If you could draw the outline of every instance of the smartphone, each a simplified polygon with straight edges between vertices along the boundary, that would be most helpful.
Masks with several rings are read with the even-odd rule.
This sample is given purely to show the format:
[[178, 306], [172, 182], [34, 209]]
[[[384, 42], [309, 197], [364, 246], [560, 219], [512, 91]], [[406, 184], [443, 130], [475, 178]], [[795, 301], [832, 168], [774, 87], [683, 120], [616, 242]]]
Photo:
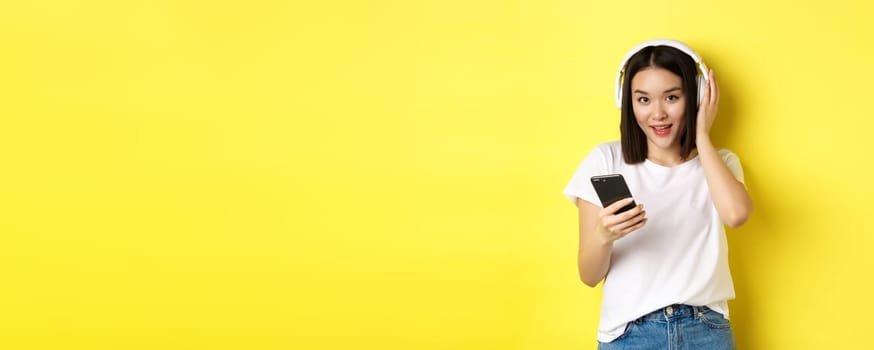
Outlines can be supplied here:
[[[611, 175], [594, 176], [590, 179], [602, 203], [603, 207], [606, 207], [617, 201], [627, 198], [632, 197], [626, 182], [621, 174], [609, 174]], [[623, 207], [616, 212], [616, 214], [621, 213], [634, 208], [637, 204], [633, 201], [631, 203]]]

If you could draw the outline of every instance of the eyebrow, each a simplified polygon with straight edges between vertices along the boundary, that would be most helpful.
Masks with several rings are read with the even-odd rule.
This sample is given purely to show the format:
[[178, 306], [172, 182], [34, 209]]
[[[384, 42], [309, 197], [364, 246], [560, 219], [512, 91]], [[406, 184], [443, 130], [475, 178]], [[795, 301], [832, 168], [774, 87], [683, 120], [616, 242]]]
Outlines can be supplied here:
[[[665, 94], [676, 91], [681, 90], [683, 90], [679, 87], [674, 87], [664, 91]], [[638, 93], [646, 95], [648, 95], [648, 93], [644, 91], [637, 89], [636, 89], [632, 92], [634, 93]]]

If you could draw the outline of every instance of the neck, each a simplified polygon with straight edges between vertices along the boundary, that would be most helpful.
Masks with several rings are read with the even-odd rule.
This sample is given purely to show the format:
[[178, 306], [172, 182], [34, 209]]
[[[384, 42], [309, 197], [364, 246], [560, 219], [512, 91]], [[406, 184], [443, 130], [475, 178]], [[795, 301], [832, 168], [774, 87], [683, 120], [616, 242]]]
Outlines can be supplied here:
[[694, 148], [687, 158], [681, 157], [679, 145], [669, 150], [661, 150], [657, 148], [651, 148], [648, 150], [647, 159], [659, 165], [666, 166], [675, 166], [681, 164], [690, 159], [694, 158], [697, 154], [697, 150]]

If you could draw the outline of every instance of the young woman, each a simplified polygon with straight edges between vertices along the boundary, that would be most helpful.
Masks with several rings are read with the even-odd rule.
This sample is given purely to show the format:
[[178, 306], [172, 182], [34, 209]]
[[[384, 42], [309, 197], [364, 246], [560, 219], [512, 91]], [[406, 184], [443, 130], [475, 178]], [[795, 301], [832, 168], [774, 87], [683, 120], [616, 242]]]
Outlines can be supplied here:
[[[727, 300], [735, 298], [729, 269], [724, 225], [738, 227], [746, 221], [752, 209], [752, 203], [743, 182], [743, 173], [738, 157], [730, 151], [715, 148], [709, 134], [718, 110], [719, 91], [714, 75], [688, 46], [674, 40], [655, 40], [640, 44], [628, 53], [622, 63], [617, 81], [617, 103], [621, 110], [621, 140], [597, 145], [581, 163], [563, 193], [577, 205], [579, 212], [579, 243], [578, 266], [581, 280], [593, 288], [603, 279], [603, 297], [598, 335], [599, 349], [734, 349], [734, 341], [728, 317]], [[638, 206], [618, 214], [619, 208], [632, 203], [632, 199], [621, 200], [603, 208], [590, 180], [592, 176], [622, 173]]]

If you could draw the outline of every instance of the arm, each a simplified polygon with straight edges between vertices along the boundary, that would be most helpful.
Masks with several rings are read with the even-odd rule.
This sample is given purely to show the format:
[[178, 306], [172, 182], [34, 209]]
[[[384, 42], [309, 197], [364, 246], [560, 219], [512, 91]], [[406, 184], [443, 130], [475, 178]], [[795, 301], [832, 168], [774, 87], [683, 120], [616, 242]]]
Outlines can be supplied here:
[[603, 209], [581, 199], [577, 198], [577, 205], [579, 209], [580, 224], [579, 229], [580, 239], [579, 243], [578, 264], [580, 278], [587, 286], [594, 287], [605, 277], [609, 269], [614, 241], [644, 226], [646, 222], [645, 213], [641, 204], [632, 209], [617, 215], [613, 215], [622, 207], [632, 202], [632, 198], [621, 200]]
[[710, 139], [709, 132], [715, 118], [718, 106], [719, 94], [718, 87], [711, 69], [705, 88], [705, 93], [700, 105], [697, 119], [696, 144], [712, 200], [723, 223], [733, 228], [743, 225], [747, 220], [752, 210], [753, 203], [743, 184], [736, 179], [724, 163]]

